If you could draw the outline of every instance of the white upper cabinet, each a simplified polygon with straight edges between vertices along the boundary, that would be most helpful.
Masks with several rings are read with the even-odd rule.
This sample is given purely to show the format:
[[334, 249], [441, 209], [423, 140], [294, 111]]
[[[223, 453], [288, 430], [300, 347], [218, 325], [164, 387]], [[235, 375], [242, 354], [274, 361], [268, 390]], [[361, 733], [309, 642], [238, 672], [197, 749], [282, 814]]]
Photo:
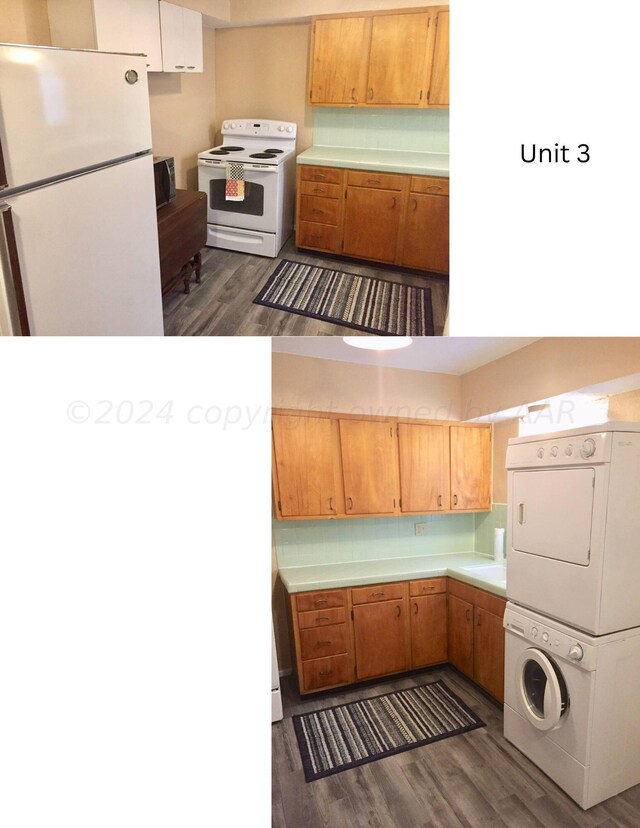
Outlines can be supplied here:
[[160, 0], [160, 13], [163, 72], [203, 72], [203, 46], [202, 15], [197, 12]]
[[147, 71], [163, 71], [159, 16], [157, 0], [48, 0], [52, 45], [70, 48], [85, 48], [112, 52], [141, 53], [147, 55]]

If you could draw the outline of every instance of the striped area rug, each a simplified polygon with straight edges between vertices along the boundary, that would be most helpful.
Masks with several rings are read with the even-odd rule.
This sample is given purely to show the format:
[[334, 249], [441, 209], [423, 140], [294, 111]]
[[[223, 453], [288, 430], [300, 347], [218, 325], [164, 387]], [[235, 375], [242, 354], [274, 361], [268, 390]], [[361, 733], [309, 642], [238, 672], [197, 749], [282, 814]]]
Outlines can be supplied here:
[[486, 726], [441, 680], [433, 683], [292, 717], [303, 763], [306, 780], [310, 781], [477, 728]]
[[253, 303], [307, 316], [375, 334], [429, 336], [434, 334], [430, 289], [405, 285], [375, 277], [368, 277], [282, 259]]

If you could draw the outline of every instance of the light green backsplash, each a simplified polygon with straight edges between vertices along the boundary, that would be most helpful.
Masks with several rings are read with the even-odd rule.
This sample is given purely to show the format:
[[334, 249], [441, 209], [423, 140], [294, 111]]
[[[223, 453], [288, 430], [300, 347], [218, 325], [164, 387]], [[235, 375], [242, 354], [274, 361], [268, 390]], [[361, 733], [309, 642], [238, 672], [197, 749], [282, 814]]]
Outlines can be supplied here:
[[[474, 514], [436, 515], [401, 517], [308, 521], [274, 522], [274, 535], [279, 567], [299, 566], [453, 553], [474, 551]], [[424, 523], [428, 526], [426, 536], [416, 536], [414, 527], [416, 523]]]
[[449, 153], [449, 110], [368, 109], [317, 107], [313, 109], [314, 145], [350, 147], [445, 153]]
[[[506, 504], [494, 504], [492, 506], [492, 511], [488, 513], [477, 513], [475, 516], [475, 551], [479, 553], [493, 556], [494, 550], [494, 528], [506, 528], [507, 524], [507, 508]], [[507, 547], [505, 538], [505, 556]]]

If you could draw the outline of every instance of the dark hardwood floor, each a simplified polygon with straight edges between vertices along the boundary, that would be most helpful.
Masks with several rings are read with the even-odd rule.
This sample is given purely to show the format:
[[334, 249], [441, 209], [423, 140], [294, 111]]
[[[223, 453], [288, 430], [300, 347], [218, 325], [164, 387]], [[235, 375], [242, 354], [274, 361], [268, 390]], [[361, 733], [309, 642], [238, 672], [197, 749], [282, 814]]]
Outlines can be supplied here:
[[[370, 825], [379, 828], [452, 828], [484, 826], [567, 828], [640, 827], [640, 785], [602, 803], [585, 812], [517, 750], [502, 737], [502, 709], [452, 668], [442, 668], [372, 685], [354, 687], [328, 696], [300, 700], [292, 677], [283, 679], [284, 720], [272, 726], [272, 761], [273, 765], [272, 824], [277, 828], [359, 828]], [[456, 694], [472, 708], [488, 726], [386, 758], [306, 784], [291, 717], [295, 714], [428, 682], [442, 677]]]
[[192, 283], [190, 295], [176, 290], [164, 300], [165, 335], [226, 336], [242, 335], [253, 336], [290, 336], [353, 335], [359, 333], [353, 329], [254, 304], [253, 300], [281, 259], [287, 259], [324, 266], [364, 275], [377, 275], [397, 282], [431, 288], [435, 335], [442, 335], [446, 317], [448, 298], [448, 278], [397, 271], [383, 265], [371, 265], [343, 258], [298, 251], [292, 238], [285, 245], [276, 259], [267, 258], [212, 248], [203, 248], [202, 284]]

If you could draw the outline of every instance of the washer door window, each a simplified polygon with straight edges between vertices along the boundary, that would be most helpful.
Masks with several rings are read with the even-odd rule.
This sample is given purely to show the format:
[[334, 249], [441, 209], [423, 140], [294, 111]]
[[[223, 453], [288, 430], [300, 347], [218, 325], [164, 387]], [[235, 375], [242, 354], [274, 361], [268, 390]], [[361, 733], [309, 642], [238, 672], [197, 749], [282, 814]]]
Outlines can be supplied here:
[[517, 662], [516, 671], [517, 692], [522, 709], [528, 721], [541, 731], [548, 731], [560, 726], [562, 718], [569, 709], [569, 694], [560, 669], [547, 654], [532, 647], [521, 653]]

